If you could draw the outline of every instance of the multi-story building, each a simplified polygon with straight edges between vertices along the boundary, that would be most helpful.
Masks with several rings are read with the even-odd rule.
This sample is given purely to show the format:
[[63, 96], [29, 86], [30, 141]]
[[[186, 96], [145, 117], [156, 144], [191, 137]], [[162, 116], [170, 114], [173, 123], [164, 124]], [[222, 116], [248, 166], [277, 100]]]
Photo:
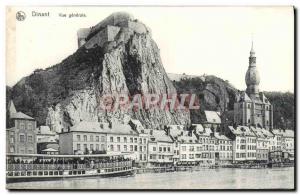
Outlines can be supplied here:
[[242, 161], [252, 161], [256, 160], [256, 136], [253, 131], [251, 131], [249, 127], [245, 126], [237, 126], [235, 129], [233, 126], [229, 126], [227, 132], [226, 130], [226, 135], [231, 139], [233, 140], [233, 161], [234, 163]]
[[148, 165], [153, 167], [162, 166], [169, 166], [173, 165], [173, 157], [174, 153], [173, 146], [173, 141], [170, 136], [168, 136], [166, 132], [163, 130], [159, 130], [145, 129], [146, 133], [150, 134], [149, 135], [148, 150]]
[[10, 101], [8, 107], [9, 116], [8, 121], [8, 125], [6, 131], [6, 152], [8, 153], [31, 154], [36, 154], [37, 152], [36, 135], [35, 131], [36, 127], [36, 123], [35, 119], [21, 112], [17, 112], [17, 111], [14, 105], [13, 101]]
[[204, 127], [200, 124], [192, 124], [191, 129], [194, 133], [198, 140], [200, 145], [200, 150], [202, 145], [202, 151], [200, 163], [207, 164], [215, 164], [215, 160], [216, 142], [216, 137], [214, 136], [214, 132], [210, 129], [212, 128], [206, 128]]
[[[57, 153], [59, 152], [59, 148], [58, 137], [56, 133], [56, 132], [51, 131], [49, 127], [47, 126], [41, 126], [36, 129], [37, 148], [37, 153], [39, 154], [47, 152], [48, 153]], [[58, 152], [54, 152], [54, 150], [56, 151]]]
[[234, 105], [234, 121], [236, 125], [247, 126], [252, 126], [264, 128], [268, 130], [273, 129], [273, 107], [271, 104], [262, 92], [259, 92], [259, 87], [260, 79], [258, 71], [256, 65], [256, 61], [255, 52], [253, 48], [253, 42], [252, 47], [250, 53], [249, 62], [249, 66], [245, 78], [246, 83], [247, 87], [246, 92], [242, 92], [239, 97], [237, 101]]
[[182, 136], [178, 137], [178, 140], [180, 144], [179, 151], [179, 161], [180, 163], [184, 163], [188, 165], [199, 163], [202, 159], [202, 150], [203, 150], [202, 146], [195, 135], [192, 131], [184, 131]]
[[77, 124], [69, 128], [67, 132], [63, 132], [59, 134], [59, 148], [60, 154], [80, 154], [101, 153], [107, 153], [107, 132], [111, 131], [107, 123], [90, 122], [82, 121]]
[[283, 141], [282, 130], [278, 129], [274, 129], [273, 128], [272, 133], [274, 136], [272, 142], [272, 146], [271, 150], [272, 152], [275, 151], [282, 151]]
[[148, 158], [148, 149], [149, 133], [148, 135], [145, 131], [145, 129], [139, 120], [137, 120], [131, 119], [128, 124], [132, 127], [131, 128], [137, 132], [139, 137], [138, 146], [139, 158], [138, 156], [137, 162], [138, 162], [140, 166], [144, 167], [147, 166]]
[[36, 130], [36, 139], [38, 143], [42, 141], [42, 140], [46, 138], [49, 139], [58, 139], [58, 137], [56, 133], [56, 132], [51, 131], [49, 126], [39, 126]]
[[136, 161], [139, 159], [138, 144], [138, 133], [134, 130], [132, 129], [130, 125], [126, 124], [115, 123], [111, 123], [110, 126], [109, 131], [107, 131], [107, 153], [110, 154], [131, 153], [130, 157]]
[[216, 149], [215, 153], [216, 163], [221, 164], [228, 164], [232, 163], [233, 160], [232, 149], [233, 144], [231, 139], [230, 139], [226, 136], [223, 134], [219, 132], [215, 132], [214, 135], [216, 138]]
[[264, 129], [256, 127], [250, 127], [251, 129], [255, 134], [257, 138], [256, 141], [256, 160], [262, 162], [267, 162], [269, 158], [270, 144], [270, 138], [272, 138], [272, 134], [268, 131]]
[[276, 138], [277, 139], [273, 138], [275, 139], [276, 147], [275, 147], [277, 151], [280, 151], [287, 152], [293, 156], [294, 156], [294, 131], [292, 130], [274, 129], [272, 132]]
[[283, 138], [282, 136], [283, 140], [283, 152], [287, 152], [293, 156], [294, 156], [294, 131], [292, 130], [283, 130]]
[[178, 163], [180, 159], [180, 144], [181, 144], [178, 138], [181, 136], [183, 136], [184, 130], [184, 125], [167, 125], [165, 129], [166, 133], [170, 136], [173, 142], [173, 148], [174, 152], [173, 159], [174, 164], [178, 164]]

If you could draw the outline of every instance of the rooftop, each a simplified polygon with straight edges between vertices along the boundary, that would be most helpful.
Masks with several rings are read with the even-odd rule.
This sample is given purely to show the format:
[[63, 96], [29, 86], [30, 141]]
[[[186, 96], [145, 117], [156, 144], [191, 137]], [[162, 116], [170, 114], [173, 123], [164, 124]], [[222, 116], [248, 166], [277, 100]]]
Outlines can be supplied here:
[[22, 119], [31, 120], [35, 120], [35, 119], [21, 112], [16, 112], [18, 113], [12, 113], [10, 117], [12, 119]]
[[214, 135], [217, 139], [226, 140], [231, 140], [226, 136], [225, 135], [218, 133], [220, 132], [216, 132]]
[[[145, 129], [145, 132], [150, 135], [150, 138], [153, 137], [155, 138], [155, 141], [160, 142], [173, 142], [170, 136], [167, 135], [165, 131], [161, 130]], [[152, 136], [151, 134], [152, 132]]]
[[37, 133], [40, 134], [53, 135], [57, 134], [55, 132], [51, 131], [49, 126], [41, 126], [37, 128]]
[[253, 131], [252, 132], [248, 126], [239, 126], [235, 128], [233, 126], [229, 126], [230, 131], [234, 134], [236, 135], [240, 135], [249, 136], [256, 137], [256, 136]]
[[276, 135], [280, 135], [284, 137], [294, 137], [294, 131], [292, 130], [287, 129], [287, 130], [278, 129], [274, 129], [273, 128], [272, 133]]
[[212, 123], [219, 124], [221, 123], [220, 112], [212, 111], [208, 111], [206, 110], [205, 112], [206, 120], [208, 123]]

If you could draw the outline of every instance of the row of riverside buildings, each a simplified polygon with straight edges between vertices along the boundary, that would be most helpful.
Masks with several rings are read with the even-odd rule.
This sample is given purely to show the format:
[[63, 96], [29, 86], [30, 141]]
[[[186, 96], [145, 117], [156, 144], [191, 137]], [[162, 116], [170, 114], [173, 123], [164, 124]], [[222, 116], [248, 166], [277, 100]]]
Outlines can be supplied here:
[[[292, 160], [294, 153], [294, 131], [274, 129], [270, 131], [263, 128], [248, 126], [228, 126], [225, 131], [218, 131], [221, 120], [218, 112], [212, 111], [205, 111], [206, 118], [213, 119], [203, 124], [193, 124], [187, 129], [182, 125], [166, 125], [164, 129], [160, 130], [150, 129], [145, 129], [141, 123], [137, 120], [130, 120], [128, 124], [91, 122], [83, 121], [71, 127], [68, 131], [57, 134], [51, 131], [49, 127], [45, 126], [36, 127], [36, 121], [32, 118], [20, 112], [11, 113], [10, 121], [13, 127], [7, 129], [7, 153], [30, 154], [88, 154], [111, 154], [130, 153], [131, 156], [139, 166], [148, 166], [152, 167], [176, 165], [206, 165], [227, 164], [245, 162], [261, 162], [266, 163], [272, 160], [280, 161], [280, 159], [270, 159], [270, 152], [286, 152]], [[14, 108], [12, 101], [10, 107]]]
[[138, 166], [148, 166], [153, 167], [175, 165], [206, 165], [227, 164], [247, 162], [259, 162], [266, 163], [271, 161], [280, 162], [284, 159], [281, 154], [285, 154], [286, 158], [293, 161], [294, 155], [294, 130], [282, 129], [273, 129], [273, 107], [263, 93], [259, 92], [258, 86], [260, 81], [256, 65], [256, 59], [252, 44], [249, 60], [249, 66], [246, 75], [247, 90], [240, 93], [234, 106], [234, 119], [235, 125], [227, 125], [221, 121], [220, 112], [212, 111], [205, 111], [205, 122], [198, 124], [193, 124], [188, 127], [181, 125], [165, 125], [162, 130], [144, 128], [140, 121], [131, 118], [127, 124], [122, 124], [114, 122], [107, 123], [99, 122], [82, 121], [69, 128], [65, 131], [58, 133], [55, 132], [47, 126], [41, 126], [37, 128], [37, 124], [34, 118], [16, 110], [13, 101], [10, 101], [8, 107], [8, 122], [6, 132], [6, 147], [7, 153], [28, 154], [59, 154], [63, 155], [74, 154], [115, 154], [128, 153], [134, 159]]

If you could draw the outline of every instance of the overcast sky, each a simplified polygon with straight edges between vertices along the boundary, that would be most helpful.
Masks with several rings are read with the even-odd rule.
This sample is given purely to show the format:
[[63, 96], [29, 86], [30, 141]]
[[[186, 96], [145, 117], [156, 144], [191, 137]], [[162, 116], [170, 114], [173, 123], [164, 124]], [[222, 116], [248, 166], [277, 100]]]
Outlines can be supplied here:
[[[79, 28], [89, 27], [94, 25], [115, 11], [126, 11], [151, 28], [153, 38], [159, 46], [164, 67], [168, 73], [183, 73], [195, 75], [212, 74], [228, 81], [241, 90], [246, 89], [245, 76], [248, 66], [248, 60], [251, 44], [251, 33], [254, 38], [254, 47], [257, 59], [257, 66], [261, 77], [260, 90], [265, 91], [294, 91], [294, 20], [292, 7], [160, 7], [51, 7], [39, 7], [35, 8], [25, 7], [16, 8], [25, 12], [27, 16], [24, 22], [16, 22], [16, 57], [15, 62], [11, 61], [7, 67], [7, 85], [12, 86], [23, 77], [28, 75], [38, 68], [45, 68], [61, 62], [65, 58], [77, 50], [77, 40], [76, 33]], [[88, 17], [78, 18], [62, 18], [57, 15], [60, 13], [84, 13]], [[44, 12], [50, 12], [50, 17], [31, 17], [31, 11]]]

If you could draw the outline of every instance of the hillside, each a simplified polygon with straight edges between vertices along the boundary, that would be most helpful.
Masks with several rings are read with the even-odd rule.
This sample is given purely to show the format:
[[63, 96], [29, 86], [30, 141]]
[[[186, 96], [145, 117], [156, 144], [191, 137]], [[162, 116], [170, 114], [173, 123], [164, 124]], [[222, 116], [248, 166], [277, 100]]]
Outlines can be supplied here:
[[[233, 106], [237, 95], [239, 91], [232, 86], [228, 81], [225, 81], [217, 77], [209, 75], [195, 76], [177, 75], [171, 74], [170, 78], [173, 78], [173, 83], [174, 85], [180, 93], [196, 93], [200, 100], [200, 110], [196, 111], [191, 111], [191, 123], [196, 123], [201, 122], [204, 117], [204, 110], [224, 111], [225, 106], [225, 102], [227, 102], [227, 112], [225, 112], [226, 117], [229, 123], [233, 123]], [[294, 101], [294, 94], [290, 93], [276, 92], [264, 92], [266, 96], [273, 105], [274, 107], [274, 128], [283, 128], [294, 129], [294, 110], [295, 106]]]
[[[81, 121], [95, 121], [112, 122], [116, 120], [120, 122], [125, 122], [131, 118], [140, 120], [145, 127], [150, 128], [158, 128], [166, 124], [190, 124], [189, 111], [179, 111], [171, 112], [167, 110], [157, 109], [148, 110], [142, 109], [132, 109], [124, 110], [118, 109], [110, 110], [102, 109], [103, 100], [106, 95], [117, 94], [121, 94], [125, 96], [131, 97], [135, 94], [177, 94], [176, 90], [166, 73], [162, 64], [158, 47], [152, 38], [150, 30], [146, 25], [126, 13], [121, 13], [117, 12], [109, 16], [94, 26], [88, 29], [88, 32], [85, 37], [81, 39], [81, 47], [73, 54], [58, 64], [44, 70], [37, 70], [29, 76], [24, 78], [14, 86], [7, 95], [9, 99], [13, 99], [17, 109], [37, 119], [39, 125], [43, 124], [47, 124], [54, 130], [58, 132], [64, 131], [75, 124]], [[111, 100], [114, 103], [116, 99]]]

